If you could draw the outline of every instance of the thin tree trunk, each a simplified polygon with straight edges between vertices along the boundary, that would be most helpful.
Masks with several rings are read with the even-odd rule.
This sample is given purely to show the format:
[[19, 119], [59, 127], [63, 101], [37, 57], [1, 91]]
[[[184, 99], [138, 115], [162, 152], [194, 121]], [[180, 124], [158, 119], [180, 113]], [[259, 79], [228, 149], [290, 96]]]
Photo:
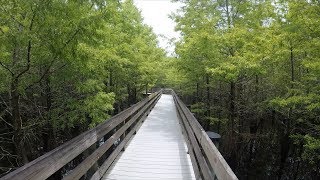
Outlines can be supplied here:
[[227, 18], [228, 28], [232, 27], [231, 26], [230, 14], [229, 9], [229, 0], [227, 0], [225, 1], [226, 5], [226, 12]]
[[[284, 137], [283, 135], [280, 141], [280, 163], [279, 168], [277, 174], [279, 180], [282, 178], [283, 173], [287, 159], [289, 154], [290, 146], [291, 125], [292, 112], [292, 108], [290, 108], [289, 111], [289, 116], [287, 120], [285, 132]], [[294, 86], [293, 82], [295, 81], [294, 70], [294, 62], [293, 49], [294, 48], [290, 47], [290, 56], [291, 74], [291, 88], [294, 88]]]
[[200, 102], [199, 91], [199, 82], [197, 82], [196, 85], [196, 103]]
[[210, 121], [211, 111], [210, 94], [210, 79], [209, 74], [206, 74], [206, 98], [207, 98], [206, 102], [207, 106], [206, 104], [207, 107], [206, 116], [207, 117], [205, 130], [209, 130], [210, 126]]
[[52, 100], [50, 80], [50, 76], [47, 74], [44, 79], [44, 84], [42, 84], [43, 90], [44, 88], [43, 100], [43, 104], [46, 115], [46, 122], [43, 134], [44, 146], [44, 152], [47, 152], [51, 150], [56, 147], [56, 142], [54, 129], [52, 120], [51, 119], [50, 112], [52, 104]]
[[[294, 48], [290, 47], [290, 57], [291, 71], [291, 81], [294, 82], [295, 81], [294, 68], [294, 60], [293, 49]], [[293, 87], [293, 82], [292, 84], [292, 89]]]
[[221, 110], [223, 106], [222, 101], [222, 84], [220, 80], [219, 82], [218, 96], [217, 100], [218, 98], [217, 106], [221, 106], [218, 108], [218, 120], [219, 118], [218, 125], [218, 133], [220, 133], [221, 124], [222, 114], [222, 110]]
[[230, 110], [230, 115], [231, 129], [232, 133], [231, 131], [232, 137], [234, 133], [234, 128], [235, 112], [235, 84], [236, 83], [232, 82], [230, 84], [230, 108], [229, 112]]
[[21, 163], [25, 164], [29, 162], [25, 148], [23, 140], [22, 127], [22, 121], [20, 111], [20, 105], [19, 103], [20, 95], [18, 91], [19, 79], [13, 76], [12, 76], [10, 92], [10, 102], [12, 110], [12, 119], [14, 131], [14, 139], [13, 139], [17, 154], [22, 158], [22, 159]]

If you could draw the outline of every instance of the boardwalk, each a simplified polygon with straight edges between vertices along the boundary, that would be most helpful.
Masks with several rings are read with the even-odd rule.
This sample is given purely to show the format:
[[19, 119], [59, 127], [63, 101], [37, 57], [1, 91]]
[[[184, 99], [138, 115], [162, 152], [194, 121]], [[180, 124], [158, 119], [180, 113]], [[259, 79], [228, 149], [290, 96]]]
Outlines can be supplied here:
[[133, 138], [124, 152], [120, 154], [103, 178], [107, 180], [141, 180], [146, 179], [150, 180], [165, 179], [180, 179], [187, 180], [195, 179], [191, 161], [187, 151], [186, 143], [182, 134], [178, 119], [176, 110], [172, 95], [163, 94], [152, 111]]
[[[58, 176], [62, 175], [59, 169], [65, 170], [69, 173], [63, 173], [63, 180], [71, 180], [84, 178], [94, 180], [158, 180], [162, 179], [169, 180], [192, 180], [197, 179], [210, 180], [214, 179], [225, 180], [238, 180], [229, 166], [197, 120], [173, 90], [167, 89], [154, 93], [137, 103], [93, 128], [79, 135], [71, 140], [4, 176], [0, 180], [22, 179], [29, 180], [41, 180], [49, 178], [55, 178], [54, 174]], [[123, 138], [115, 147], [114, 144], [119, 138]], [[85, 157], [81, 162], [78, 157]], [[121, 150], [125, 147], [125, 152]], [[170, 93], [170, 95], [161, 93]], [[136, 135], [133, 134], [137, 131]]]

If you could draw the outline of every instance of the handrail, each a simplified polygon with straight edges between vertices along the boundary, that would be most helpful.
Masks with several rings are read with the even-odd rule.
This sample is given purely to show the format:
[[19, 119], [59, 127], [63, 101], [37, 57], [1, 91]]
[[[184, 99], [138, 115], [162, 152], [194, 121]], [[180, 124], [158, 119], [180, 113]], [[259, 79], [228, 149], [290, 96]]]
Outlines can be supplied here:
[[[77, 166], [63, 177], [65, 179], [78, 179], [87, 173], [89, 169], [93, 167], [98, 161], [114, 143], [120, 141], [120, 142], [113, 151], [99, 168], [94, 170], [95, 172], [90, 179], [100, 179], [107, 168], [109, 167], [116, 157], [125, 146], [130, 138], [136, 131], [139, 126], [139, 122], [143, 121], [161, 96], [162, 91], [155, 92], [148, 97], [104, 122], [92, 129], [83, 133], [69, 141], [29, 163], [28, 163], [14, 171], [1, 178], [1, 180], [18, 179], [28, 180], [29, 179], [35, 180], [46, 179], [73, 160], [82, 153], [87, 150], [87, 151], [95, 145], [99, 146]], [[100, 143], [111, 130], [117, 131], [110, 137], [102, 142], [103, 144]]]
[[[208, 136], [202, 127], [197, 120], [190, 111], [173, 90], [171, 90], [171, 94], [173, 95], [177, 110], [180, 117], [180, 122], [182, 129], [184, 135], [187, 143], [188, 149], [191, 159], [196, 177], [196, 179], [212, 180], [216, 178], [220, 180], [236, 180], [238, 179], [223, 157]], [[168, 92], [168, 89], [164, 90]]]

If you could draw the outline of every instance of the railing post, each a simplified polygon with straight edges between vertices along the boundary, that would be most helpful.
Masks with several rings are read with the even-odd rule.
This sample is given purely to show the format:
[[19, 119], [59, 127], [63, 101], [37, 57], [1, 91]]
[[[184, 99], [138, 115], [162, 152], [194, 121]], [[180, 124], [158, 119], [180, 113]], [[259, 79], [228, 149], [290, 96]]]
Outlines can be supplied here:
[[[126, 135], [126, 131], [125, 130], [123, 134], [122, 134], [120, 139], [122, 140], [120, 141], [123, 141]], [[123, 127], [126, 123], [126, 120], [124, 120], [122, 124]], [[125, 146], [124, 146], [121, 151], [125, 151]]]

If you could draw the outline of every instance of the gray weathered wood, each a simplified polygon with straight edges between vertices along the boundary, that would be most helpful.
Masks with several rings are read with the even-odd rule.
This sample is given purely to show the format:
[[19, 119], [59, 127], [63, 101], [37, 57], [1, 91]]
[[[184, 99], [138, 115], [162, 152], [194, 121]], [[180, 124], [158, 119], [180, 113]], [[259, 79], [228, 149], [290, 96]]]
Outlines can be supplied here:
[[[193, 151], [194, 151], [195, 155], [196, 158], [199, 164], [199, 168], [202, 174], [204, 179], [212, 179], [214, 178], [210, 171], [210, 170], [201, 151], [200, 147], [192, 130], [188, 122], [188, 120], [185, 114], [183, 113], [182, 112], [181, 116], [186, 129], [187, 135], [191, 143]], [[179, 106], [181, 105], [179, 104], [176, 106], [183, 111], [183, 107]]]
[[130, 131], [123, 141], [118, 145], [118, 148], [114, 150], [108, 158], [101, 166], [93, 175], [91, 178], [91, 180], [100, 180], [103, 176], [112, 163], [116, 158], [125, 146], [130, 139], [131, 135], [133, 135], [136, 130], [136, 129], [142, 121], [142, 119], [135, 125], [134, 130], [135, 131]]
[[[203, 128], [190, 111], [183, 103], [176, 94], [172, 91], [173, 96], [175, 97], [175, 101], [181, 117], [187, 130], [190, 128], [194, 135], [197, 140], [200, 144], [199, 144], [202, 150], [203, 148], [204, 155], [208, 160], [209, 161], [209, 165], [213, 170], [218, 179], [225, 180], [237, 180], [237, 178], [218, 150], [207, 135]], [[196, 153], [196, 158], [198, 158], [197, 154]], [[207, 179], [206, 177], [203, 178]]]
[[210, 139], [207, 135], [206, 132], [203, 131], [201, 139], [201, 142], [200, 142], [207, 157], [218, 179], [227, 180], [236, 180], [238, 179], [223, 157]]
[[[101, 166], [93, 175], [91, 178], [91, 180], [98, 180], [102, 178], [102, 177], [110, 166], [111, 164], [119, 154], [121, 152], [122, 148], [124, 148], [127, 143], [131, 137], [137, 130], [137, 129], [140, 125], [141, 122], [147, 117], [147, 113], [145, 113], [136, 124], [133, 128], [124, 139], [118, 146], [111, 154], [108, 158]], [[153, 108], [155, 103], [159, 98], [159, 96], [156, 100], [147, 111], [148, 111]]]
[[[190, 141], [188, 137], [186, 137], [187, 135], [186, 129], [182, 120], [182, 117], [181, 116], [182, 112], [180, 108], [176, 107], [178, 111], [179, 117], [180, 117], [179, 119], [182, 131], [185, 136], [186, 143], [188, 148], [188, 152], [190, 156], [192, 164], [193, 164], [193, 168], [195, 175], [196, 179], [200, 179], [201, 178], [200, 173], [196, 159], [193, 149], [193, 148]], [[175, 101], [176, 104], [176, 99], [174, 99]]]
[[121, 154], [119, 156], [109, 169], [103, 179], [131, 180], [144, 179], [179, 179], [184, 180], [191, 179], [195, 179], [190, 157], [187, 153], [186, 143], [185, 143], [178, 120], [177, 113], [172, 95], [162, 95], [161, 98], [156, 105], [137, 133], [131, 141], [125, 151]]
[[106, 152], [121, 135], [123, 135], [128, 128], [144, 113], [146, 112], [157, 99], [156, 98], [152, 100], [147, 104], [126, 123], [114, 134], [101, 146], [97, 149], [89, 156], [74, 169], [66, 176], [65, 175], [64, 180], [68, 180], [79, 179], [85, 174], [98, 159]]

